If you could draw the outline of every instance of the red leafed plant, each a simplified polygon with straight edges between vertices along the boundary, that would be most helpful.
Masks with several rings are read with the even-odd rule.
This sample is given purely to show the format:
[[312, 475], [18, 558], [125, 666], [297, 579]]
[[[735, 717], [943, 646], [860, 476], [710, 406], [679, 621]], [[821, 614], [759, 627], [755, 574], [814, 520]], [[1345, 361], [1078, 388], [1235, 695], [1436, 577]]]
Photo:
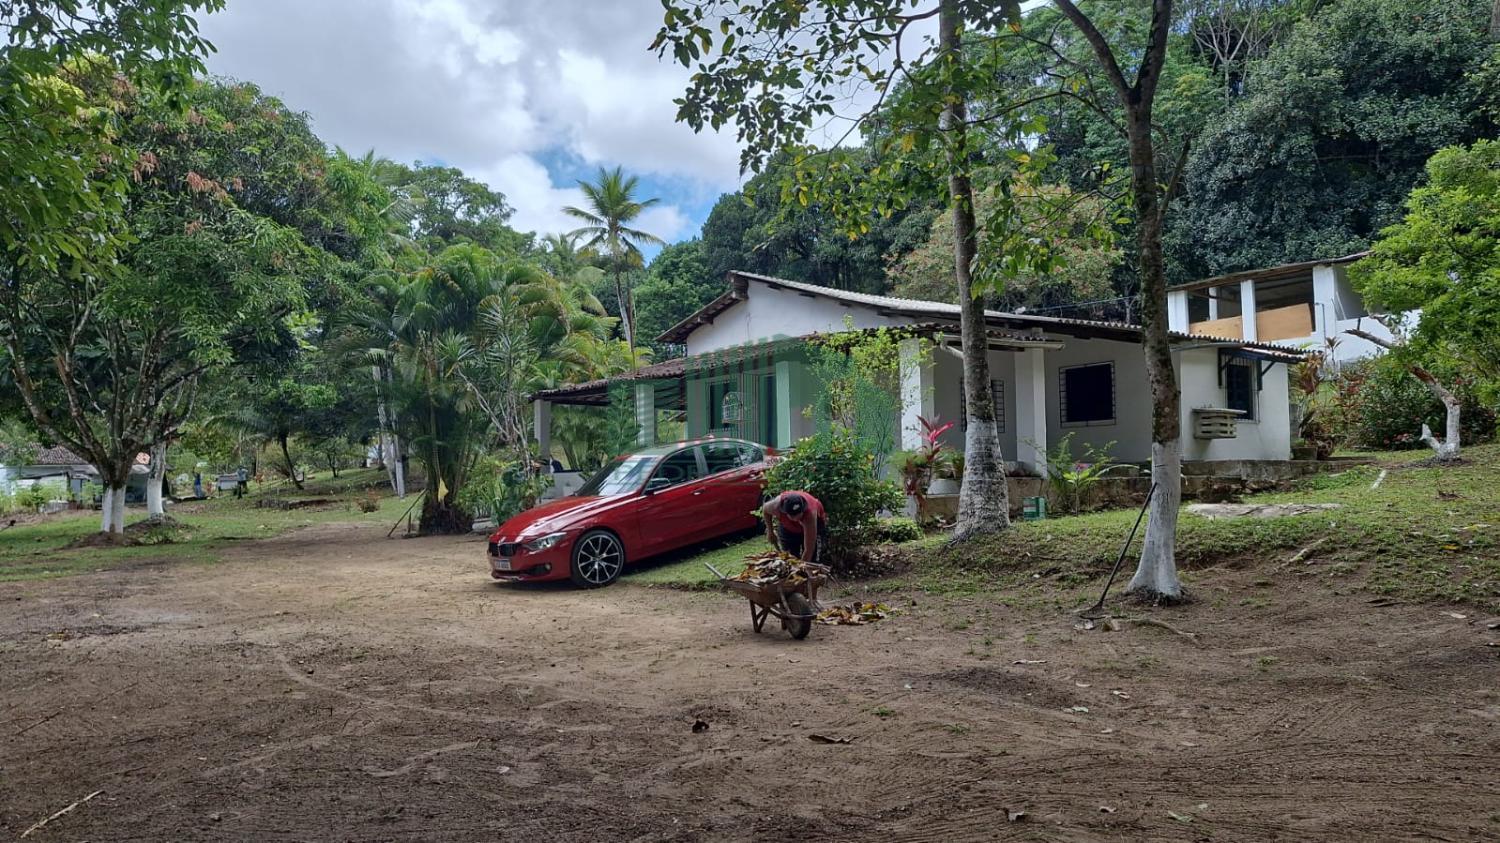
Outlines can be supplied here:
[[920, 434], [923, 445], [915, 451], [908, 452], [900, 465], [906, 494], [916, 498], [919, 502], [925, 499], [926, 491], [935, 470], [946, 462], [947, 449], [940, 437], [954, 426], [953, 422], [942, 423], [936, 418], [918, 417], [922, 429]]

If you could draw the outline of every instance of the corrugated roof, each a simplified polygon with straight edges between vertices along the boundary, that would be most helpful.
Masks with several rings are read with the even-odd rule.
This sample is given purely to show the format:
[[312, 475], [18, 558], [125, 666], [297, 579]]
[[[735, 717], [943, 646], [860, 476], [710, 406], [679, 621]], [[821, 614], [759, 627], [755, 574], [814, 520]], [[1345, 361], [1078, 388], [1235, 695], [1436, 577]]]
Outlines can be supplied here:
[[49, 448], [40, 448], [34, 460], [31, 464], [36, 465], [87, 465], [88, 461], [78, 456], [65, 447], [58, 446]]
[[1300, 275], [1318, 266], [1327, 265], [1339, 265], [1354, 262], [1368, 255], [1370, 251], [1366, 250], [1339, 257], [1298, 262], [1272, 267], [1239, 271], [1174, 286], [1170, 290], [1189, 291], [1236, 284], [1246, 280], [1276, 280]]
[[[788, 289], [810, 297], [820, 297], [851, 304], [862, 305], [890, 315], [949, 319], [958, 322], [961, 308], [955, 304], [847, 291], [757, 274], [736, 271], [730, 273], [730, 290], [658, 338], [662, 342], [683, 342], [694, 329], [709, 322], [729, 307], [748, 296], [748, 281], [756, 281], [774, 288]], [[1045, 330], [1082, 338], [1103, 338], [1129, 342], [1140, 342], [1142, 326], [1128, 323], [1025, 314], [985, 310], [986, 321], [990, 326]], [[1250, 342], [1235, 338], [1194, 335], [1172, 332], [1174, 340], [1205, 340], [1239, 344], [1245, 347], [1301, 356], [1301, 349], [1272, 343]]]

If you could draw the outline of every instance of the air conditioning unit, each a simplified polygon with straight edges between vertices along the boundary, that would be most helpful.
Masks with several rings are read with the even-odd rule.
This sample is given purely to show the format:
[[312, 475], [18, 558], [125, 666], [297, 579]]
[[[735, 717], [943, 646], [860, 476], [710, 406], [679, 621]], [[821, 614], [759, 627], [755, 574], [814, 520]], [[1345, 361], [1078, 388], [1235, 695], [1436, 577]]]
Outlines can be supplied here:
[[1196, 408], [1192, 411], [1194, 420], [1193, 431], [1194, 438], [1204, 440], [1236, 438], [1237, 433], [1237, 420], [1245, 415], [1245, 411], [1225, 408]]

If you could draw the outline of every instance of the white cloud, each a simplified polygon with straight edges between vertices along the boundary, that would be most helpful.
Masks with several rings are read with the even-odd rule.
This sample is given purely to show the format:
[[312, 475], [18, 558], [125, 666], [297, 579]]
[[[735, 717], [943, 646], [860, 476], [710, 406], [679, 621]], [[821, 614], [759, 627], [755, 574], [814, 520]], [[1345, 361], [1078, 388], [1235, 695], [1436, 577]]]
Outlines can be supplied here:
[[[539, 160], [541, 153], [561, 151], [591, 165], [622, 166], [629, 172], [687, 185], [694, 194], [712, 194], [738, 185], [737, 147], [732, 135], [696, 134], [676, 121], [673, 100], [686, 84], [687, 71], [646, 51], [661, 16], [658, 0], [622, 0], [616, 3], [568, 0], [237, 0], [203, 22], [203, 31], [220, 49], [208, 62], [211, 71], [257, 83], [312, 116], [320, 136], [357, 154], [368, 149], [397, 160], [441, 161], [461, 168], [505, 193], [516, 212], [513, 223], [522, 230], [557, 231], [574, 227], [559, 209], [580, 199], [572, 183], [554, 184]], [[691, 233], [692, 225], [680, 209], [666, 204], [652, 211], [651, 224], [667, 239]]]

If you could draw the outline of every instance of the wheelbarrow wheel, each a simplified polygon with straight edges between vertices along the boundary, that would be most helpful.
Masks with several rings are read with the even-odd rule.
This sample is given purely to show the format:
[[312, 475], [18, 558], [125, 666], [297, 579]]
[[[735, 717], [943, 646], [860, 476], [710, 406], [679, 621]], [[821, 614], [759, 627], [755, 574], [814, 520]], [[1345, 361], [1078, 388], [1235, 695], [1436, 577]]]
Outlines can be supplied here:
[[792, 593], [785, 596], [786, 605], [792, 614], [803, 616], [799, 617], [783, 618], [782, 623], [783, 629], [789, 633], [794, 639], [799, 640], [805, 639], [811, 632], [814, 612], [811, 604], [805, 596], [799, 593]]

